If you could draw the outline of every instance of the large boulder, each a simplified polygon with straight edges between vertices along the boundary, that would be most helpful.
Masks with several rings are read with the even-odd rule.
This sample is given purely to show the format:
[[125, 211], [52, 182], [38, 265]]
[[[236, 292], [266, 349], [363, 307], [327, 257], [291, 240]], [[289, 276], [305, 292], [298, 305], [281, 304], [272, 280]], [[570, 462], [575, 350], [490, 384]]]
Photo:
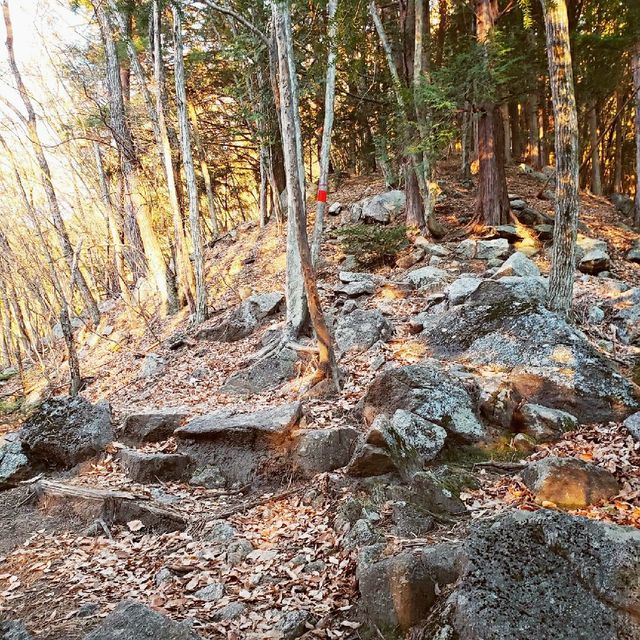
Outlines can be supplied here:
[[220, 390], [223, 393], [243, 396], [257, 394], [277, 388], [285, 382], [294, 378], [297, 372], [296, 366], [299, 360], [297, 353], [290, 348], [283, 348], [276, 353], [260, 360], [245, 369], [241, 370], [229, 377]]
[[[613, 365], [590, 345], [585, 336], [560, 317], [532, 301], [518, 300], [507, 290], [488, 290], [491, 296], [484, 297], [476, 290], [467, 303], [423, 318], [424, 330], [421, 335], [435, 358], [460, 361], [483, 377], [488, 376], [510, 387], [522, 402], [535, 403], [569, 412], [582, 423], [622, 420], [637, 406], [637, 389], [617, 372]], [[499, 279], [494, 284], [504, 283], [512, 277]]]
[[271, 293], [255, 294], [249, 297], [228, 314], [226, 318], [214, 326], [202, 328], [197, 334], [197, 338], [205, 338], [225, 342], [233, 342], [249, 336], [260, 324], [262, 320], [278, 311], [285, 296], [279, 292]]
[[595, 275], [603, 271], [609, 270], [611, 263], [611, 258], [607, 252], [599, 249], [595, 249], [586, 253], [580, 260], [578, 267], [581, 272]]
[[632, 244], [631, 248], [627, 254], [626, 257], [627, 260], [636, 263], [640, 263], [640, 240], [635, 240]]
[[28, 459], [24, 453], [19, 439], [14, 432], [5, 436], [4, 443], [0, 448], [0, 489], [8, 488], [14, 486], [19, 482], [27, 478], [31, 471], [31, 466]]
[[32, 636], [28, 632], [23, 623], [19, 621], [5, 621], [0, 623], [0, 640], [32, 640]]
[[26, 420], [20, 433], [23, 452], [32, 464], [49, 468], [68, 469], [103, 452], [104, 448], [113, 440], [114, 436], [111, 423], [111, 406], [105, 401], [92, 404], [82, 397], [69, 397], [53, 398], [45, 402]]
[[620, 487], [615, 477], [607, 470], [596, 465], [573, 458], [562, 458], [550, 456], [530, 464], [522, 473], [522, 478], [525, 485], [532, 491], [539, 502], [550, 502], [561, 508], [574, 509], [582, 508], [608, 500], [620, 492]]
[[134, 445], [165, 440], [172, 436], [175, 429], [180, 426], [189, 413], [183, 408], [168, 408], [166, 409], [152, 409], [129, 413], [124, 419], [121, 427], [117, 434], [118, 439], [128, 444]]
[[310, 429], [302, 431], [298, 434], [294, 454], [295, 463], [305, 475], [311, 476], [323, 472], [331, 471], [344, 467], [349, 463], [357, 441], [358, 433], [355, 429], [348, 427], [337, 427], [328, 429]]
[[535, 512], [514, 511], [501, 515], [492, 522], [478, 526], [464, 545], [460, 561], [460, 578], [445, 607], [435, 614], [424, 637], [463, 640], [618, 640], [634, 640], [640, 637], [640, 580], [640, 531], [546, 510]]
[[393, 331], [391, 326], [379, 310], [371, 310], [355, 309], [350, 313], [343, 315], [338, 319], [335, 331], [335, 339], [337, 347], [343, 352], [352, 352], [359, 353], [367, 350], [375, 343], [381, 340], [386, 342], [391, 336]]
[[517, 302], [537, 304], [544, 304], [548, 295], [547, 280], [541, 277], [531, 276], [522, 277], [518, 276], [504, 276], [496, 280], [485, 280], [465, 299], [469, 304], [496, 305], [506, 305]]
[[437, 288], [443, 286], [446, 281], [447, 273], [445, 270], [430, 266], [426, 266], [415, 270], [408, 273], [406, 277], [407, 282], [411, 283], [416, 289], [429, 288]]
[[536, 264], [521, 252], [516, 251], [504, 262], [495, 274], [493, 278], [500, 278], [504, 276], [535, 277], [540, 275], [540, 272]]
[[510, 250], [508, 241], [505, 237], [492, 240], [478, 240], [477, 245], [476, 258], [485, 260], [489, 260], [507, 257]]
[[427, 360], [419, 364], [390, 368], [382, 372], [371, 384], [363, 400], [363, 412], [366, 419], [371, 421], [379, 414], [385, 414], [391, 418], [399, 408], [412, 413], [427, 421], [445, 429], [448, 434], [462, 441], [473, 442], [484, 439], [487, 435], [487, 431], [475, 413], [475, 404], [470, 394], [460, 380], [449, 373], [436, 360]]
[[406, 200], [404, 192], [399, 190], [392, 190], [392, 191], [366, 198], [353, 204], [350, 212], [351, 222], [370, 222], [386, 224], [390, 222], [392, 217], [400, 213], [404, 210], [406, 204]]
[[519, 408], [519, 415], [518, 417], [522, 427], [522, 432], [540, 442], [545, 442], [557, 440], [561, 438], [565, 432], [573, 430], [577, 427], [578, 422], [576, 417], [567, 412], [557, 409], [553, 409], [537, 404], [526, 403]]
[[84, 640], [140, 640], [144, 639], [173, 640], [199, 640], [199, 636], [194, 633], [188, 624], [174, 621], [154, 611], [145, 605], [132, 601], [124, 601], [118, 605], [114, 611], [108, 616], [104, 620], [96, 630], [86, 636]]

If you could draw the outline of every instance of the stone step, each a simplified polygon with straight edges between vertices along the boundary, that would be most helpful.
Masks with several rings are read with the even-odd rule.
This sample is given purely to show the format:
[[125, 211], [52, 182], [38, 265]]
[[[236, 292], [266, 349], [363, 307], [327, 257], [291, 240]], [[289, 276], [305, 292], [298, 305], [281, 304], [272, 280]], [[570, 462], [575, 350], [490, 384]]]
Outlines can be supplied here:
[[129, 478], [136, 482], [143, 484], [152, 484], [161, 481], [172, 481], [188, 480], [194, 467], [193, 461], [190, 456], [184, 454], [155, 452], [149, 453], [127, 448], [120, 451], [117, 457]]

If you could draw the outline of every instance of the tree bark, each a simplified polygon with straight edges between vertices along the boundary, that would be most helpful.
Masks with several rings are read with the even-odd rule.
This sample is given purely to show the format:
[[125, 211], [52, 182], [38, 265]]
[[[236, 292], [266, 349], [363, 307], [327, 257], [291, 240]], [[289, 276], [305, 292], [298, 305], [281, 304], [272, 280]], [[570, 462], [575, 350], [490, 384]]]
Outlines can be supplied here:
[[187, 104], [181, 19], [181, 7], [176, 2], [172, 6], [174, 42], [175, 51], [174, 60], [175, 87], [179, 127], [182, 146], [182, 157], [187, 186], [189, 205], [189, 213], [195, 270], [196, 290], [195, 323], [199, 324], [205, 321], [208, 317], [204, 265], [204, 253], [200, 221], [197, 185], [191, 147], [191, 137], [187, 112]]
[[601, 168], [599, 147], [598, 124], [597, 110], [595, 102], [591, 103], [588, 114], [589, 135], [591, 150], [591, 192], [595, 195], [602, 196], [602, 187]]
[[[503, 126], [499, 107], [492, 103], [484, 103], [479, 106], [478, 137], [478, 156], [479, 160], [478, 191], [476, 210], [477, 220], [488, 226], [495, 226], [508, 223], [510, 214], [504, 160]], [[477, 38], [480, 45], [485, 45], [494, 26], [497, 8], [496, 3], [491, 0], [476, 0], [476, 14]]]
[[331, 336], [324, 317], [316, 283], [307, 235], [303, 175], [300, 169], [302, 161], [301, 155], [301, 139], [295, 71], [289, 5], [289, 0], [277, 0], [272, 3], [273, 18], [278, 50], [279, 82], [281, 101], [281, 123], [287, 183], [289, 218], [296, 221], [294, 225], [289, 224], [289, 231], [295, 231], [295, 243], [298, 248], [298, 256], [300, 269], [312, 324], [319, 345], [319, 356], [318, 379], [332, 379], [339, 388], [339, 380]]
[[535, 169], [541, 169], [540, 154], [539, 126], [538, 124], [538, 97], [536, 93], [529, 95], [528, 106], [529, 132], [529, 164]]
[[504, 138], [504, 154], [505, 164], [511, 164], [512, 160], [511, 147], [511, 132], [509, 120], [509, 110], [507, 104], [503, 104], [500, 109], [501, 111], [501, 116], [503, 124]]
[[570, 310], [573, 294], [575, 263], [575, 251], [579, 204], [579, 183], [578, 124], [574, 89], [568, 16], [565, 0], [541, 0], [545, 21], [549, 70], [555, 125], [556, 192], [554, 238], [549, 288], [548, 308], [566, 316]]
[[[615, 128], [614, 166], [612, 185], [612, 193], [623, 193], [623, 161], [624, 131], [623, 118], [619, 117], [616, 121]], [[616, 91], [616, 112], [618, 113], [624, 109], [624, 98], [621, 90]]]
[[[73, 262], [73, 251], [60, 209], [56, 193], [53, 185], [51, 171], [45, 155], [37, 127], [37, 117], [30, 97], [23, 80], [15, 58], [13, 42], [13, 31], [8, 0], [2, 0], [3, 15], [6, 31], [6, 46], [10, 67], [20, 96], [28, 115], [25, 122], [41, 174], [42, 185], [46, 196], [53, 223], [65, 260], [70, 270]], [[86, 310], [92, 322], [98, 324], [100, 319], [100, 313], [95, 299], [89, 288], [81, 270], [77, 269], [75, 276], [79, 292]]]
[[633, 84], [633, 89], [635, 93], [635, 131], [636, 153], [636, 187], [634, 213], [634, 224], [640, 227], [640, 39], [636, 42], [632, 56]]
[[136, 168], [138, 161], [132, 135], [125, 117], [124, 103], [116, 49], [112, 31], [111, 21], [100, 0], [94, 0], [94, 7], [101, 31], [105, 47], [106, 61], [106, 80], [110, 102], [110, 126], [120, 157], [126, 215], [136, 220], [139, 228], [144, 251], [156, 289], [159, 294], [164, 313], [175, 313], [178, 308], [178, 301], [162, 251], [152, 223], [151, 214], [138, 191]]
[[324, 118], [321, 149], [320, 154], [320, 173], [318, 183], [316, 214], [311, 251], [313, 265], [316, 266], [320, 251], [327, 197], [330, 162], [331, 138], [334, 118], [337, 54], [337, 28], [336, 15], [338, 0], [328, 0], [327, 12], [328, 26], [327, 32], [328, 46], [328, 55], [325, 88]]
[[511, 102], [508, 104], [509, 116], [509, 120], [511, 135], [510, 134], [511, 142], [511, 153], [513, 161], [517, 162], [521, 160], [522, 156], [522, 148], [519, 111], [518, 104], [517, 102]]

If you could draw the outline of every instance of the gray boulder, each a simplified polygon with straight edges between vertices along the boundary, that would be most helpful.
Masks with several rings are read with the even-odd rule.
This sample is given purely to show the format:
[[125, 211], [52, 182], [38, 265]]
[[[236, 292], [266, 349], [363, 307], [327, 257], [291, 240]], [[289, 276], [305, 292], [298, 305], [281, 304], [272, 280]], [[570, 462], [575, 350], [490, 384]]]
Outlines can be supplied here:
[[[625, 419], [638, 405], [634, 386], [619, 374], [610, 362], [591, 346], [585, 336], [557, 315], [530, 301], [518, 301], [508, 297], [493, 304], [483, 303], [476, 290], [477, 303], [468, 302], [441, 313], [433, 313], [423, 321], [424, 330], [421, 335], [435, 358], [458, 361], [464, 360], [467, 367], [484, 369], [491, 366], [492, 378], [508, 386], [525, 402], [539, 404], [569, 412], [582, 423], [617, 421]], [[504, 278], [494, 283], [504, 282], [510, 278]]]
[[459, 258], [464, 260], [468, 260], [472, 259], [476, 256], [477, 248], [477, 241], [472, 239], [465, 239], [459, 243], [455, 249], [455, 255]]
[[561, 438], [565, 432], [573, 430], [577, 427], [578, 421], [576, 417], [569, 413], [558, 409], [552, 409], [541, 405], [526, 403], [519, 408], [519, 420], [522, 426], [522, 432], [540, 442], [545, 442], [557, 440]]
[[385, 224], [389, 223], [392, 217], [400, 213], [404, 210], [406, 204], [406, 200], [404, 192], [399, 190], [394, 190], [385, 193], [366, 198], [356, 203], [351, 206], [350, 216], [352, 222], [373, 222]]
[[359, 353], [365, 351], [378, 341], [387, 341], [391, 336], [393, 331], [391, 326], [379, 310], [370, 310], [356, 309], [351, 312], [342, 316], [338, 319], [335, 331], [335, 339], [338, 349], [343, 352], [354, 352]]
[[537, 265], [521, 252], [516, 251], [503, 263], [494, 276], [496, 279], [505, 276], [536, 277], [540, 275]]
[[406, 279], [414, 288], [419, 289], [426, 287], [439, 287], [445, 283], [447, 276], [447, 272], [438, 268], [430, 266], [426, 266], [407, 273]]
[[144, 639], [173, 640], [199, 640], [199, 636], [194, 633], [185, 623], [178, 623], [154, 611], [145, 605], [132, 601], [126, 601], [119, 604], [113, 612], [105, 618], [99, 628], [86, 636], [84, 640], [140, 640]]
[[311, 613], [305, 610], [296, 610], [283, 613], [283, 614], [276, 624], [276, 630], [280, 633], [279, 637], [283, 640], [294, 640], [300, 637], [313, 627], [312, 623], [313, 617]]
[[403, 409], [417, 415], [427, 421], [443, 428], [451, 435], [463, 441], [472, 442], [484, 439], [488, 433], [476, 415], [474, 401], [459, 379], [450, 374], [435, 360], [426, 360], [422, 363], [388, 369], [380, 374], [369, 387], [363, 400], [363, 413], [370, 422], [379, 414], [393, 416], [398, 409]]
[[32, 636], [28, 632], [23, 623], [19, 621], [5, 621], [0, 623], [0, 640], [32, 640]]
[[508, 240], [504, 238], [499, 238], [492, 240], [481, 240], [477, 241], [477, 250], [476, 257], [479, 259], [488, 260], [507, 257], [510, 249]]
[[361, 280], [349, 282], [338, 286], [333, 289], [336, 294], [341, 294], [351, 298], [356, 298], [362, 295], [370, 295], [374, 293], [376, 289], [376, 285], [373, 280], [367, 279], [369, 280]]
[[636, 412], [625, 420], [623, 424], [627, 430], [633, 437], [636, 441], [640, 442], [640, 412]]
[[631, 250], [627, 253], [626, 258], [629, 261], [636, 263], [640, 263], [640, 240], [635, 240], [632, 244]]
[[480, 278], [464, 276], [457, 279], [448, 286], [445, 290], [451, 305], [455, 305], [462, 304], [480, 285], [484, 281]]
[[176, 453], [172, 454], [159, 452], [147, 453], [132, 449], [124, 449], [119, 452], [117, 457], [129, 478], [136, 482], [144, 484], [151, 484], [163, 481], [179, 481], [187, 479], [190, 475], [193, 468], [193, 461], [189, 456]]
[[503, 238], [507, 239], [510, 243], [514, 243], [523, 240], [523, 237], [519, 234], [516, 226], [511, 224], [504, 225], [499, 225], [494, 228], [495, 233], [499, 238]]
[[640, 624], [637, 614], [640, 604], [640, 532], [635, 529], [617, 526], [546, 510], [535, 512], [513, 511], [500, 516], [491, 523], [477, 527], [464, 545], [459, 564], [461, 571], [459, 580], [447, 603], [428, 626], [425, 637], [464, 640], [604, 640], [631, 640], [640, 637]]
[[577, 509], [609, 500], [620, 491], [620, 487], [615, 477], [610, 472], [603, 468], [574, 458], [562, 458], [550, 456], [530, 464], [522, 473], [522, 478], [525, 485], [532, 491], [539, 502], [549, 501], [562, 508]]
[[262, 359], [246, 368], [232, 375], [220, 389], [221, 392], [236, 395], [248, 395], [259, 394], [277, 388], [285, 382], [294, 378], [297, 372], [296, 365], [299, 359], [296, 352], [288, 348], [283, 348], [277, 353]]
[[610, 270], [611, 260], [608, 253], [598, 248], [587, 253], [580, 259], [578, 267], [580, 271], [584, 273], [596, 275], [601, 272]]
[[497, 280], [484, 280], [466, 299], [467, 304], [475, 304], [496, 306], [501, 305], [508, 305], [518, 302], [541, 305], [545, 303], [548, 295], [548, 285], [545, 278], [532, 276], [523, 277], [515, 276], [504, 276]]
[[249, 336], [260, 324], [263, 319], [276, 313], [279, 309], [284, 299], [284, 295], [278, 291], [270, 293], [256, 294], [249, 297], [229, 313], [227, 317], [218, 324], [200, 329], [196, 337], [225, 342], [233, 342]]
[[358, 445], [348, 466], [346, 472], [349, 475], [355, 477], [369, 477], [383, 475], [395, 472], [396, 467], [387, 448], [364, 442]]
[[633, 211], [634, 207], [634, 201], [631, 197], [626, 194], [617, 193], [613, 193], [610, 197], [610, 199], [615, 208], [617, 212], [623, 216], [627, 217], [631, 215]]
[[31, 474], [31, 466], [28, 459], [24, 453], [19, 439], [17, 434], [13, 433], [5, 435], [5, 442], [0, 448], [0, 489], [8, 488], [14, 486], [21, 481], [26, 479]]
[[510, 200], [510, 205], [511, 209], [518, 211], [525, 209], [528, 205], [528, 204], [524, 199], [517, 197], [515, 198]]
[[294, 461], [304, 474], [309, 476], [341, 468], [347, 465], [351, 459], [359, 433], [355, 429], [348, 427], [337, 427], [329, 429], [311, 429], [302, 431], [297, 437], [294, 453]]
[[155, 376], [162, 372], [166, 365], [165, 360], [157, 354], [153, 353], [147, 353], [144, 358], [141, 366], [139, 370], [138, 377], [147, 379]]
[[172, 436], [174, 431], [188, 415], [187, 410], [182, 408], [169, 408], [165, 409], [154, 409], [131, 413], [126, 416], [117, 435], [118, 439], [128, 444], [134, 445], [165, 440]]
[[49, 468], [68, 469], [103, 452], [106, 445], [113, 441], [114, 436], [111, 424], [111, 412], [110, 405], [104, 401], [99, 402], [94, 405], [79, 396], [74, 398], [69, 397], [53, 398], [43, 403], [25, 422], [20, 434], [23, 452], [32, 464]]

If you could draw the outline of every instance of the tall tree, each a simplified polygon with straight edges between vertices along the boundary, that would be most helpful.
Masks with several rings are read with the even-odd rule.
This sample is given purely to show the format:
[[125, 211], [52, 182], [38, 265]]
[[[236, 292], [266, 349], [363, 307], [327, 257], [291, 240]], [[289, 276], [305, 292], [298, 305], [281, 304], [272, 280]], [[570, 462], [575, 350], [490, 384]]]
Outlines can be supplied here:
[[550, 83], [552, 96], [555, 130], [556, 186], [555, 218], [552, 263], [549, 284], [549, 308], [567, 316], [572, 303], [575, 265], [575, 251], [579, 204], [579, 177], [578, 122], [573, 77], [568, 13], [565, 0], [541, 0], [545, 22]]
[[289, 0], [275, 0], [272, 4], [273, 19], [277, 45], [279, 78], [281, 123], [287, 185], [289, 217], [294, 219], [294, 223], [287, 228], [295, 233], [293, 241], [297, 245], [300, 270], [296, 277], [302, 278], [312, 325], [318, 342], [319, 350], [319, 365], [316, 379], [332, 379], [339, 387], [339, 379], [331, 335], [325, 320], [316, 283], [306, 225], [304, 179], [299, 108]]
[[640, 227], [640, 36], [634, 47], [632, 57], [633, 79], [633, 89], [635, 93], [635, 131], [636, 153], [636, 188], [634, 214], [634, 224]]
[[191, 146], [191, 138], [187, 108], [187, 100], [185, 82], [184, 51], [182, 33], [182, 9], [176, 0], [172, 6], [174, 43], [175, 50], [174, 61], [175, 66], [174, 70], [177, 108], [184, 170], [186, 179], [189, 204], [189, 216], [195, 269], [196, 291], [195, 320], [196, 324], [204, 322], [207, 318], [207, 300], [204, 267], [204, 253], [200, 221], [198, 193]]
[[[56, 231], [62, 253], [70, 270], [74, 263], [72, 245], [63, 219], [55, 189], [53, 184], [51, 171], [44, 152], [37, 125], [37, 117], [28, 91], [24, 83], [15, 57], [13, 39], [13, 30], [8, 0], [2, 0], [2, 5], [6, 34], [6, 46], [10, 67], [20, 96], [28, 115], [24, 121], [29, 133], [29, 138], [35, 154], [40, 171], [42, 186], [46, 196], [54, 227]], [[89, 288], [82, 272], [78, 267], [74, 274], [75, 281], [86, 309], [92, 321], [98, 324], [100, 317], [100, 313], [95, 299]]]
[[[478, 221], [490, 226], [505, 224], [509, 221], [510, 211], [505, 171], [503, 129], [500, 107], [491, 101], [485, 101], [479, 105], [478, 134], [478, 156], [479, 160], [478, 191], [476, 214]], [[489, 55], [488, 46], [498, 13], [498, 0], [476, 0], [476, 26], [478, 43], [483, 47], [485, 60], [489, 65]]]

